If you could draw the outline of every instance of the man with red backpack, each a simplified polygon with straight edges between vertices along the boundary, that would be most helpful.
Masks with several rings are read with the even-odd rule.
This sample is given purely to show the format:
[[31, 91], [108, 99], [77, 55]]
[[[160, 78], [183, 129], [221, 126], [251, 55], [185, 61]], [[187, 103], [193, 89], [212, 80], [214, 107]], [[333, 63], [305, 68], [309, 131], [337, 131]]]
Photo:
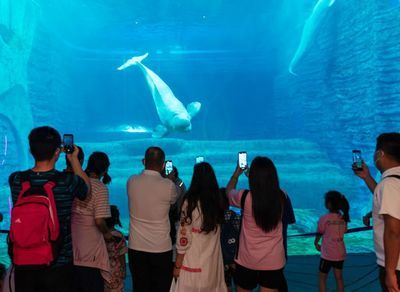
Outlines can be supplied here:
[[73, 173], [55, 171], [55, 165], [62, 151], [60, 134], [54, 129], [50, 127], [40, 127], [32, 130], [29, 136], [30, 151], [35, 161], [33, 168], [22, 172], [16, 172], [10, 175], [9, 180], [13, 203], [9, 241], [10, 256], [15, 268], [15, 286], [16, 292], [72, 292], [73, 269], [72, 258], [71, 225], [71, 210], [74, 197], [84, 201], [90, 190], [89, 179], [82, 169], [78, 158], [79, 149], [75, 146], [73, 153], [66, 155], [73, 169]]

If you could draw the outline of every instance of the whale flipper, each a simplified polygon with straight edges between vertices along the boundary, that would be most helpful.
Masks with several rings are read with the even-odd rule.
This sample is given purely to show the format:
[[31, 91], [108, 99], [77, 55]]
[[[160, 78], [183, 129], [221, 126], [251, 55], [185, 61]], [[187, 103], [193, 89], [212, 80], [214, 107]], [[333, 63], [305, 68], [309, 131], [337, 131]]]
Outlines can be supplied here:
[[167, 135], [169, 131], [168, 130], [165, 126], [160, 124], [161, 125], [159, 125], [153, 130], [152, 137], [155, 138], [161, 138]]
[[201, 103], [199, 102], [193, 102], [189, 104], [188, 104], [186, 108], [187, 111], [191, 118], [192, 118], [197, 115], [201, 108]]
[[143, 54], [145, 55], [140, 56], [136, 56], [126, 61], [124, 64], [116, 69], [120, 71], [123, 70], [129, 67], [137, 64], [142, 62], [145, 58], [147, 58], [149, 54], [147, 53]]

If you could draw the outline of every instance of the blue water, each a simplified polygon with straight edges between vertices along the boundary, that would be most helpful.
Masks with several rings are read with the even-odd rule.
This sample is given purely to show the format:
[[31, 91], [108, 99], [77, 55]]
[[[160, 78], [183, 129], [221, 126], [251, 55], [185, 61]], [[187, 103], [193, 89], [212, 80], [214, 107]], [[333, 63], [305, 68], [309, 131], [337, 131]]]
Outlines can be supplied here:
[[[160, 0], [156, 1], [66, 0], [0, 0], [0, 158], [1, 212], [8, 213], [7, 177], [10, 172], [30, 166], [26, 137], [32, 127], [47, 124], [54, 126], [62, 133], [74, 133], [76, 142], [84, 147], [86, 155], [97, 149], [110, 153], [113, 182], [110, 188], [112, 202], [120, 205], [126, 227], [127, 219], [125, 185], [128, 175], [142, 171], [141, 159], [147, 146], [155, 144], [162, 146], [179, 169], [185, 183], [189, 185], [195, 156], [201, 155], [214, 166], [221, 186], [225, 185], [233, 170], [238, 151], [248, 151], [250, 160], [257, 155], [270, 156], [277, 164], [282, 186], [291, 196], [299, 223], [290, 228], [290, 233], [314, 232], [317, 217], [324, 213], [322, 195], [331, 188], [341, 191], [349, 198], [352, 208], [352, 226], [361, 226], [361, 215], [371, 209], [371, 197], [367, 189], [350, 170], [352, 149], [360, 149], [375, 176], [372, 157], [376, 135], [386, 131], [398, 131], [400, 120], [400, 68], [399, 64], [400, 10], [398, 0], [336, 1], [321, 15], [305, 51], [295, 68], [296, 76], [289, 74], [288, 67], [299, 45], [306, 20], [311, 18], [315, 0], [230, 1]], [[151, 131], [161, 123], [146, 78], [137, 65], [122, 71], [115, 70], [130, 58], [147, 52], [150, 56], [142, 62], [164, 81], [184, 106], [196, 100], [203, 105], [191, 122], [192, 129], [188, 132], [174, 132], [161, 139], [153, 139]], [[371, 247], [370, 233], [349, 236], [349, 251], [368, 251]], [[311, 242], [308, 249], [293, 239], [289, 252], [293, 254], [314, 253]], [[0, 227], [8, 229], [8, 216]], [[248, 186], [243, 178], [240, 187]]]

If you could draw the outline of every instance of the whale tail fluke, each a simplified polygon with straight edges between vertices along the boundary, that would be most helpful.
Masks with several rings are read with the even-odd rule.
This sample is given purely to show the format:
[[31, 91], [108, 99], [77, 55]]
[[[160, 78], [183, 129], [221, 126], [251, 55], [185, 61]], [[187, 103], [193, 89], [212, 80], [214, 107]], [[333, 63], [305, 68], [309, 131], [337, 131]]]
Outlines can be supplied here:
[[188, 104], [186, 108], [188, 113], [190, 116], [192, 118], [197, 115], [201, 108], [201, 103], [199, 102], [193, 102], [189, 104]]
[[167, 135], [168, 133], [168, 129], [163, 125], [159, 125], [153, 130], [152, 135], [153, 138], [161, 138]]
[[136, 56], [130, 59], [124, 63], [124, 64], [117, 68], [117, 70], [121, 71], [129, 67], [137, 64], [142, 62], [143, 60], [147, 58], [149, 54], [148, 53], [144, 53], [146, 54], [140, 56]]

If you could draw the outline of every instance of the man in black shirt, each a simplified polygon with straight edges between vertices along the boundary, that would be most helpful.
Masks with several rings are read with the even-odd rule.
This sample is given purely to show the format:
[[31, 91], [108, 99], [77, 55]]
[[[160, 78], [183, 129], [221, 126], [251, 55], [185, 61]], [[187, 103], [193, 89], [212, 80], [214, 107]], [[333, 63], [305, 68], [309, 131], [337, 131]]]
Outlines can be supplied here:
[[[33, 168], [29, 169], [27, 173], [32, 186], [40, 186], [46, 183], [49, 179], [55, 180], [56, 185], [53, 190], [58, 217], [60, 226], [60, 233], [62, 237], [62, 245], [57, 257], [51, 266], [44, 268], [29, 269], [15, 268], [15, 284], [16, 292], [70, 292], [72, 284], [73, 266], [71, 232], [71, 211], [74, 198], [84, 200], [90, 191], [90, 184], [89, 179], [82, 169], [81, 165], [78, 159], [79, 148], [75, 147], [73, 153], [67, 155], [73, 169], [73, 173], [55, 171], [55, 165], [61, 153], [61, 138], [59, 133], [54, 129], [50, 127], [40, 127], [32, 130], [29, 136], [29, 141], [30, 151], [35, 161]], [[13, 204], [17, 202], [18, 195], [21, 190], [21, 172], [15, 172], [9, 176], [9, 183], [12, 195]]]

